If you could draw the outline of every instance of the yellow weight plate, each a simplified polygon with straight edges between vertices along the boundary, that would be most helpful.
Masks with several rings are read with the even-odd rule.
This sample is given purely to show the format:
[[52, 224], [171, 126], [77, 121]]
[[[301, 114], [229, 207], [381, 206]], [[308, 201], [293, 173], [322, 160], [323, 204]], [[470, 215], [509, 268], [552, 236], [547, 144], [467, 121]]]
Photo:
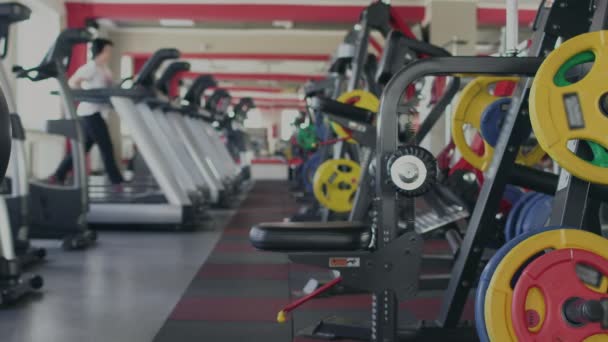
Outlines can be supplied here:
[[[355, 106], [372, 112], [377, 113], [379, 109], [379, 99], [373, 94], [367, 91], [363, 90], [355, 90], [346, 92], [338, 97], [337, 101]], [[349, 137], [350, 135], [341, 125], [331, 121], [331, 126], [334, 131], [339, 138], [345, 139]], [[346, 140], [350, 143], [355, 143], [357, 142], [353, 139]]]
[[321, 164], [315, 173], [313, 183], [313, 190], [315, 197], [321, 205], [335, 212], [341, 213], [351, 211], [353, 204], [354, 196], [358, 187], [361, 168], [358, 163], [347, 159], [337, 159], [335, 160], [329, 160]]
[[[517, 82], [519, 78], [509, 77], [478, 77], [468, 84], [461, 93], [459, 100], [452, 117], [452, 137], [455, 144], [465, 160], [478, 169], [484, 171], [488, 168], [492, 160], [494, 150], [491, 145], [484, 141], [484, 151], [483, 155], [478, 155], [469, 145], [465, 136], [465, 125], [469, 125], [480, 132], [481, 117], [486, 108], [491, 104], [502, 97], [493, 95], [490, 91], [491, 86], [504, 81], [513, 82]], [[539, 162], [543, 157], [545, 153], [539, 146], [535, 146], [532, 150], [525, 154], [520, 151], [517, 158], [518, 163], [531, 166]]]
[[[514, 291], [511, 287], [511, 281], [514, 276], [532, 257], [547, 250], [552, 250], [574, 248], [588, 251], [608, 259], [608, 240], [589, 232], [578, 229], [558, 229], [536, 234], [518, 244], [507, 253], [495, 270], [486, 293], [485, 305], [485, 317], [488, 336], [491, 341], [517, 341], [512, 322], [511, 305]], [[539, 308], [542, 299], [532, 293], [526, 304]], [[594, 341], [596, 337], [585, 339], [589, 342]], [[541, 307], [542, 312], [544, 317], [544, 311]], [[606, 339], [605, 334], [602, 338]]]
[[[608, 84], [605, 79], [608, 68], [608, 31], [599, 31], [580, 35], [569, 40], [549, 54], [539, 69], [532, 85], [529, 99], [530, 117], [535, 136], [542, 147], [559, 165], [577, 177], [595, 183], [608, 184], [608, 170], [581, 159], [568, 149], [567, 144], [570, 140], [582, 140], [596, 143], [604, 147], [608, 147], [608, 135], [606, 131], [608, 124], [606, 109], [605, 96], [608, 92]], [[587, 74], [580, 80], [574, 83], [557, 81], [565, 77], [564, 66], [574, 65], [577, 57], [592, 54], [593, 65]]]

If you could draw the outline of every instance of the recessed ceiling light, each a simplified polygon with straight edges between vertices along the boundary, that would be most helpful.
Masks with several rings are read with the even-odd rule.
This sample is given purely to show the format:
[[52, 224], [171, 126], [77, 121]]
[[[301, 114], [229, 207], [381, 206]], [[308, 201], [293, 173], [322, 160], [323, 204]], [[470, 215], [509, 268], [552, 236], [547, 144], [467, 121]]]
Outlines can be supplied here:
[[117, 28], [117, 26], [115, 22], [113, 20], [105, 18], [99, 18], [95, 21], [102, 27], [113, 29]]
[[193, 20], [185, 19], [160, 19], [159, 21], [161, 26], [170, 27], [193, 27], [195, 24]]
[[294, 27], [294, 23], [293, 21], [283, 20], [276, 20], [272, 21], [272, 26], [275, 27], [287, 29], [291, 29]]

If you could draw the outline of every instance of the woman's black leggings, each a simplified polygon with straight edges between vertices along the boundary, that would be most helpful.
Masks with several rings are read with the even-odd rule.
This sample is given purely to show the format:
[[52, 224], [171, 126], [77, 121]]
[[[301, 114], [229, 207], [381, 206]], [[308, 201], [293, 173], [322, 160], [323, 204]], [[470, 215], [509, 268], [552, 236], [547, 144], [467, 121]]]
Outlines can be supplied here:
[[[97, 112], [91, 115], [79, 117], [84, 137], [85, 152], [89, 152], [93, 145], [97, 144], [107, 173], [110, 180], [113, 184], [118, 184], [123, 182], [124, 180], [114, 158], [113, 147], [107, 124], [99, 112]], [[55, 177], [63, 183], [68, 173], [72, 168], [73, 164], [72, 154], [68, 153], [59, 165], [55, 173]]]

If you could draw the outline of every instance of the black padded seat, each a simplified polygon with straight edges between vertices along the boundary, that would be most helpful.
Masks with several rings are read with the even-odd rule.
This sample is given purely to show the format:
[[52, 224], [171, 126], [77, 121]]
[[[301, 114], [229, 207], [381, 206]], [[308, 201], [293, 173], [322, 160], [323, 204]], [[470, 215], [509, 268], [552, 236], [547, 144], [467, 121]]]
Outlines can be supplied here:
[[262, 223], [253, 226], [250, 231], [250, 240], [253, 246], [262, 250], [290, 252], [321, 251], [350, 251], [366, 249], [370, 242], [371, 234], [369, 226], [359, 222], [339, 221], [333, 222], [284, 222]]

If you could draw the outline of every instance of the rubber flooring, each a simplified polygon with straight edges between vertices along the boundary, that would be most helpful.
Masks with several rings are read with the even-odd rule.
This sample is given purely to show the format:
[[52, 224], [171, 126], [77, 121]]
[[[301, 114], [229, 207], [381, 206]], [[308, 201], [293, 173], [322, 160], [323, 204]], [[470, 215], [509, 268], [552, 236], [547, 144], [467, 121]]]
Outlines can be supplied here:
[[[250, 228], [254, 223], [280, 221], [298, 211], [299, 206], [288, 192], [286, 183], [269, 181], [257, 183], [226, 226], [221, 237], [210, 255], [173, 309], [168, 319], [155, 338], [154, 342], [244, 342], [242, 340], [272, 342], [306, 342], [314, 340], [295, 336], [300, 330], [317, 323], [320, 319], [330, 316], [338, 316], [359, 321], [370, 320], [371, 296], [367, 294], [346, 295], [315, 299], [307, 303], [295, 311], [288, 323], [280, 324], [276, 322], [277, 313], [284, 306], [296, 298], [310, 278], [329, 279], [329, 271], [307, 266], [290, 264], [284, 254], [257, 251], [249, 244], [248, 235]], [[434, 320], [440, 308], [442, 292], [429, 291], [422, 293], [415, 299], [400, 303], [400, 318], [403, 325], [421, 319]], [[473, 317], [472, 301], [465, 306], [465, 318]], [[434, 243], [424, 248], [441, 249], [447, 245]]]

